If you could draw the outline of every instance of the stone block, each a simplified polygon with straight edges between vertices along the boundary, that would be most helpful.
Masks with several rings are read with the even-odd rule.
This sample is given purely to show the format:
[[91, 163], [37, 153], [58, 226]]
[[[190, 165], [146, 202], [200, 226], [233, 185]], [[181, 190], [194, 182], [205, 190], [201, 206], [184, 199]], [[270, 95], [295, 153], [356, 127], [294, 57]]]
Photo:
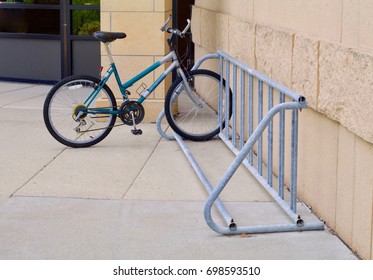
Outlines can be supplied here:
[[252, 21], [254, 18], [254, 0], [234, 0], [224, 1], [208, 0], [198, 1], [195, 2], [195, 6], [204, 9], [212, 11], [218, 13], [223, 13], [234, 17], [240, 20], [245, 21]]
[[261, 25], [256, 25], [256, 68], [263, 73], [273, 79], [289, 87], [291, 86], [291, 78], [293, 38], [293, 34], [282, 31], [276, 30], [270, 27]]
[[112, 44], [112, 51], [114, 55], [163, 55], [166, 51], [166, 33], [160, 31], [160, 27], [162, 27], [166, 19], [165, 13], [144, 13], [140, 12], [138, 13], [112, 13], [111, 17], [112, 23], [111, 21], [113, 31], [122, 31], [126, 33], [128, 37], [123, 40], [119, 40]]
[[220, 9], [221, 3], [223, 1], [209, 0], [196, 0], [195, 2], [195, 6], [209, 10], [219, 12], [221, 11], [221, 7]]
[[264, 0], [259, 1], [255, 1], [254, 9], [255, 21], [264, 25], [275, 26], [285, 29], [295, 30], [302, 33], [326, 39], [329, 41], [340, 42], [340, 38], [342, 26], [342, 0], [331, 0], [327, 1], [321, 0], [315, 0], [311, 1], [307, 0], [286, 0], [282, 1]]
[[135, 0], [137, 1], [129, 0], [106, 0], [101, 2], [101, 11], [119, 12], [121, 11], [125, 12], [134, 11], [153, 11], [153, 0]]
[[215, 32], [213, 28], [209, 31], [212, 33], [216, 32], [216, 47], [214, 53], [218, 50], [222, 50], [223, 51], [228, 52], [229, 44], [229, 35], [233, 32], [230, 30], [229, 23], [229, 19], [230, 17], [224, 14], [217, 14], [215, 25], [216, 27]]
[[[155, 0], [154, 3], [154, 11], [157, 12], [162, 12], [171, 11], [172, 13], [172, 0]], [[137, 1], [133, 1], [131, 2], [135, 2]]]
[[373, 56], [356, 52], [351, 49], [328, 43], [320, 42], [320, 49], [319, 71], [320, 81], [320, 92], [318, 102], [318, 111], [339, 122], [351, 131], [369, 142], [373, 143], [373, 115], [369, 113], [373, 107], [373, 71]]
[[100, 15], [100, 30], [105, 31], [110, 31], [111, 29], [111, 13], [109, 12], [101, 12]]
[[318, 59], [319, 41], [311, 39], [301, 36], [296, 35], [294, 39], [293, 59], [292, 80], [292, 86], [293, 90], [306, 97], [309, 108], [317, 109], [318, 89]]
[[201, 22], [200, 20], [201, 28], [201, 45], [212, 53], [218, 50], [223, 50], [228, 51], [229, 17], [226, 15], [212, 12], [212, 11], [201, 9]]
[[233, 17], [229, 17], [229, 26], [230, 30], [235, 30], [229, 33], [229, 38], [228, 42], [229, 46], [229, 54], [248, 65], [255, 68], [255, 25], [252, 23], [248, 23], [238, 20]]
[[254, 0], [232, 0], [228, 1], [221, 1], [220, 5], [221, 7], [220, 8], [221, 12], [225, 13], [238, 19], [242, 21], [249, 22], [254, 20]]
[[216, 52], [216, 44], [217, 46], [216, 38], [218, 31], [216, 30], [217, 14], [211, 11], [202, 9], [201, 12], [201, 23], [200, 21], [201, 27], [201, 45], [206, 48], [212, 52]]

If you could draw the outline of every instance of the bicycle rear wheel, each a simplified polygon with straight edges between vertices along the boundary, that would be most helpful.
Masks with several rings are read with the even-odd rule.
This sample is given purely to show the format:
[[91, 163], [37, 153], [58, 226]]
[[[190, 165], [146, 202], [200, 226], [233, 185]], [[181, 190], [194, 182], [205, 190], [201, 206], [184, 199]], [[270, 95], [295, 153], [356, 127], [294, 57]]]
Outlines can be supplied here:
[[93, 91], [99, 87], [100, 80], [90, 76], [81, 75], [79, 76], [72, 76], [65, 79], [55, 85], [48, 94], [44, 103], [43, 114], [45, 124], [49, 132], [56, 140], [65, 145], [76, 148], [87, 147], [94, 145], [103, 140], [109, 134], [116, 119], [116, 115], [105, 113], [99, 113], [97, 108], [107, 107], [116, 110], [117, 106], [115, 98], [109, 87], [105, 85], [95, 98], [92, 101], [88, 109], [84, 103]]
[[[220, 127], [224, 128], [226, 113], [230, 118], [232, 110], [232, 94], [230, 90], [226, 99], [225, 82], [223, 79], [222, 102], [221, 111], [219, 116], [219, 99], [220, 75], [214, 72], [207, 70], [194, 70], [186, 73], [189, 86], [192, 91], [188, 94], [183, 79], [180, 77], [172, 84], [167, 94], [165, 101], [165, 113], [168, 123], [177, 134], [187, 139], [195, 141], [202, 141], [210, 139], [220, 132]], [[228, 100], [228, 106], [225, 105]]]

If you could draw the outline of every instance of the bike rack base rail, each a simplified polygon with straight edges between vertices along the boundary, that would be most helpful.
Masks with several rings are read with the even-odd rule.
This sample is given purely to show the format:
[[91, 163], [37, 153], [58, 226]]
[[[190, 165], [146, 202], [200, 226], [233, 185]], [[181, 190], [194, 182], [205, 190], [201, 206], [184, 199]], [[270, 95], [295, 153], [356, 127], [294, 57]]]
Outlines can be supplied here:
[[[157, 120], [157, 128], [162, 137], [169, 139], [175, 139], [178, 143], [200, 179], [209, 195], [204, 208], [204, 217], [207, 224], [214, 231], [221, 234], [263, 233], [314, 230], [324, 230], [324, 225], [323, 221], [311, 222], [305, 222], [297, 212], [297, 172], [298, 140], [298, 111], [308, 107], [305, 98], [286, 87], [221, 51], [205, 56], [198, 60], [193, 69], [197, 69], [206, 59], [218, 59], [221, 79], [219, 94], [219, 105], [218, 112], [228, 112], [231, 105], [233, 115], [225, 114], [225, 123], [230, 125], [223, 125], [222, 117], [220, 117], [220, 130], [219, 137], [236, 156], [214, 188], [205, 175], [182, 138], [175, 133], [168, 135], [161, 129], [161, 122], [164, 116], [164, 111], [160, 114]], [[244, 165], [273, 199], [288, 216], [292, 222], [288, 224], [282, 224], [251, 226], [237, 226], [236, 222], [225, 207], [219, 196], [240, 165]], [[214, 204], [227, 225], [225, 226], [218, 225], [212, 218], [212, 208]], [[286, 126], [290, 126], [290, 147], [286, 147]], [[290, 169], [286, 175], [285, 156], [290, 157]], [[274, 135], [274, 121], [278, 121], [278, 135]], [[233, 95], [232, 104], [229, 104], [228, 94], [231, 89]], [[288, 111], [291, 112], [291, 120], [287, 122], [286, 117]], [[286, 199], [285, 192], [289, 188], [290, 198]], [[287, 178], [290, 182], [288, 187], [284, 185]], [[275, 151], [277, 155], [277, 164], [274, 163]], [[225, 91], [226, 100], [222, 100], [223, 91]], [[278, 101], [274, 101], [274, 95], [278, 95]], [[225, 79], [225, 87], [223, 87], [223, 79]], [[290, 151], [286, 155], [286, 150]]]

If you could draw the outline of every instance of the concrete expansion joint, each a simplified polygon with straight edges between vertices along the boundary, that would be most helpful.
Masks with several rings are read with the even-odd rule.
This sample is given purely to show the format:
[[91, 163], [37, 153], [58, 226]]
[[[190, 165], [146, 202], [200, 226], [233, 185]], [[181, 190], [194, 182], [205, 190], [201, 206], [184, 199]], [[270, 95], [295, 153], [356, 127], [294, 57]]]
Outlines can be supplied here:
[[62, 153], [68, 149], [67, 147], [64, 147], [61, 152], [56, 155], [53, 159], [48, 162], [39, 170], [26, 181], [18, 188], [11, 194], [11, 197], [16, 196], [17, 191], [18, 192], [25, 186], [41, 173], [44, 170], [59, 157], [60, 157]]
[[134, 176], [134, 178], [130, 184], [129, 188], [122, 194], [121, 198], [122, 200], [126, 198], [126, 196], [130, 190], [131, 190], [134, 185], [134, 184], [137, 180], [144, 170], [145, 168], [148, 164], [154, 153], [156, 151], [162, 140], [160, 137], [157, 143], [142, 166], [139, 170], [136, 176]]

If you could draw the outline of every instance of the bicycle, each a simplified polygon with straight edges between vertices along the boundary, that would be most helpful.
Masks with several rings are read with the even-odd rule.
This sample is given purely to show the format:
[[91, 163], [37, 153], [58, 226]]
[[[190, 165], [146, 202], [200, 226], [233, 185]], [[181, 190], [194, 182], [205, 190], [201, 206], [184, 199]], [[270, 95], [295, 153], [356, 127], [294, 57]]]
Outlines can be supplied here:
[[[44, 102], [43, 113], [45, 125], [52, 136], [62, 144], [75, 148], [88, 147], [100, 142], [109, 134], [113, 127], [121, 125], [128, 125], [134, 128], [130, 131], [135, 135], [141, 135], [142, 131], [136, 127], [144, 119], [145, 111], [142, 104], [164, 79], [175, 69], [178, 76], [170, 87], [166, 96], [164, 109], [167, 121], [171, 128], [182, 137], [195, 141], [203, 141], [214, 137], [225, 123], [225, 110], [231, 116], [232, 93], [227, 94], [223, 91], [223, 103], [228, 102], [228, 106], [218, 106], [218, 97], [219, 85], [225, 87], [225, 81], [215, 72], [201, 69], [189, 71], [183, 69], [174, 43], [175, 36], [182, 38], [192, 35], [188, 31], [191, 24], [189, 19], [183, 31], [166, 27], [170, 21], [171, 15], [162, 26], [161, 31], [172, 34], [167, 41], [171, 51], [161, 59], [137, 75], [126, 82], [122, 83], [110, 50], [109, 45], [116, 40], [126, 38], [126, 34], [122, 32], [111, 32], [99, 31], [92, 35], [102, 42], [106, 50], [110, 64], [105, 76], [100, 79], [86, 75], [70, 76], [57, 83], [49, 92]], [[129, 100], [129, 87], [167, 62], [171, 62], [170, 66], [160, 75], [150, 87], [143, 89], [138, 100]], [[107, 84], [108, 80], [114, 74], [123, 101], [118, 107], [112, 91]], [[118, 116], [123, 124], [115, 124]]]

